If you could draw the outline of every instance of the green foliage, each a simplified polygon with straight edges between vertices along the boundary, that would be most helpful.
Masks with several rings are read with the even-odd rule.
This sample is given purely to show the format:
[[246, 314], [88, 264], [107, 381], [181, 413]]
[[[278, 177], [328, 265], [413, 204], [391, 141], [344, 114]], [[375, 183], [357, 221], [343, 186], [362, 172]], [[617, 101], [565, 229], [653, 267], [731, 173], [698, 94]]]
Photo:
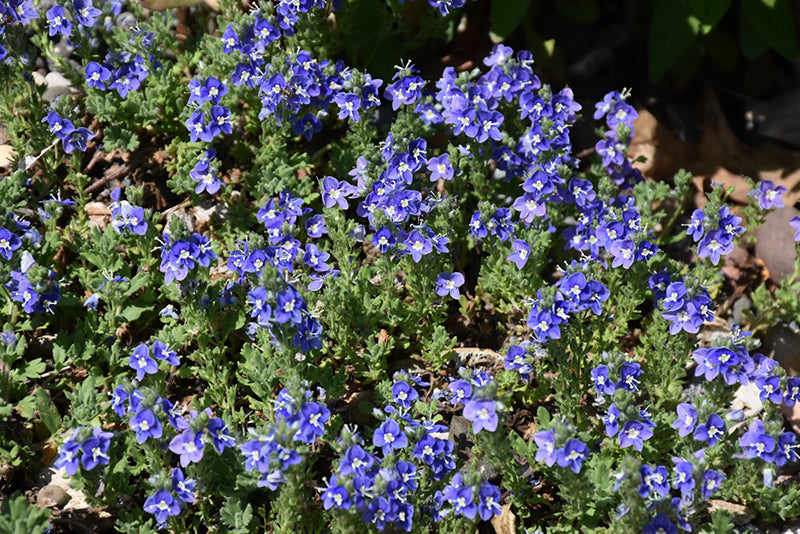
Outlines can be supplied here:
[[0, 508], [0, 533], [7, 534], [43, 534], [49, 526], [48, 521], [50, 514], [46, 508], [40, 508], [29, 502], [28, 499], [19, 492], [13, 494], [5, 497]]

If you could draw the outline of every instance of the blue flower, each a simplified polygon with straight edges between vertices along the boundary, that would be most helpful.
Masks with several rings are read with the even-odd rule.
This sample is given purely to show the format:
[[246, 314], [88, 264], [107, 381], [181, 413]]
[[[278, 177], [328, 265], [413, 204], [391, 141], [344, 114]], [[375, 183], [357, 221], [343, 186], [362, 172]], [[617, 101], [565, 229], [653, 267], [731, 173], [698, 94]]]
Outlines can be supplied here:
[[397, 422], [392, 419], [388, 419], [375, 430], [373, 437], [373, 444], [382, 448], [384, 455], [389, 454], [392, 450], [405, 448], [408, 444], [408, 440], [405, 434], [400, 428]]
[[102, 90], [106, 89], [105, 81], [106, 83], [111, 78], [112, 74], [109, 69], [93, 61], [87, 64], [85, 70], [85, 79], [87, 86]]
[[692, 473], [693, 469], [692, 463], [680, 458], [673, 458], [673, 462], [675, 462], [673, 486], [678, 489], [683, 495], [690, 495], [695, 486], [695, 480]]
[[606, 414], [603, 418], [603, 422], [605, 426], [605, 434], [610, 437], [616, 435], [619, 430], [619, 420], [621, 413], [613, 402], [609, 407]]
[[464, 277], [460, 272], [448, 273], [444, 272], [437, 275], [436, 280], [437, 287], [436, 290], [437, 295], [442, 296], [446, 296], [449, 294], [450, 297], [457, 300], [460, 296], [459, 288], [464, 284]]
[[717, 414], [711, 414], [705, 424], [701, 424], [696, 427], [693, 435], [696, 440], [701, 441], [705, 441], [709, 446], [713, 446], [718, 442], [720, 437], [725, 435], [727, 429], [725, 424], [721, 417]]
[[220, 417], [211, 417], [207, 425], [207, 429], [213, 445], [217, 451], [221, 454], [226, 447], [235, 447], [235, 441], [228, 433], [227, 425]]
[[297, 441], [308, 443], [312, 443], [319, 437], [323, 437], [325, 430], [325, 423], [330, 420], [330, 411], [324, 406], [315, 402], [305, 402], [302, 406], [299, 415], [299, 429], [293, 438]]
[[724, 474], [720, 472], [712, 470], [705, 470], [702, 479], [701, 492], [702, 498], [706, 500], [721, 487], [722, 481], [726, 478]]
[[344, 210], [348, 208], [347, 198], [351, 196], [355, 193], [355, 188], [350, 184], [344, 181], [340, 181], [330, 176], [327, 176], [322, 179], [322, 198], [323, 204], [327, 209], [337, 205], [339, 209]]
[[196, 497], [193, 491], [196, 486], [197, 481], [193, 479], [186, 479], [181, 468], [177, 467], [172, 470], [171, 485], [173, 490], [178, 498], [182, 501], [188, 503], [192, 503], [196, 501]]
[[199, 140], [205, 142], [212, 142], [213, 136], [210, 129], [206, 126], [205, 122], [204, 112], [201, 110], [195, 110], [186, 122], [186, 126], [189, 131], [191, 142], [196, 142]]
[[214, 106], [209, 110], [210, 118], [208, 126], [208, 131], [211, 138], [215, 137], [223, 133], [230, 134], [232, 133], [231, 112], [229, 109], [223, 106]]
[[697, 422], [698, 414], [691, 404], [685, 403], [681, 403], [676, 407], [677, 416], [676, 420], [673, 422], [672, 427], [678, 430], [680, 437], [684, 437], [692, 433], [694, 426]]
[[535, 462], [544, 462], [546, 466], [551, 466], [557, 461], [557, 456], [555, 442], [555, 433], [551, 430], [546, 431], [538, 431], [534, 436], [534, 442], [537, 447], [535, 458]]
[[163, 360], [167, 362], [168, 364], [178, 366], [176, 365], [180, 365], [180, 362], [175, 351], [166, 347], [164, 343], [160, 341], [154, 341], [153, 344], [153, 354], [156, 359]]
[[85, 440], [81, 445], [82, 456], [81, 457], [81, 463], [85, 469], [90, 471], [99, 465], [107, 465], [109, 462], [108, 450], [110, 446], [110, 441], [113, 434], [110, 432], [103, 432], [99, 426], [94, 427], [92, 436]]
[[454, 405], [463, 402], [467, 398], [472, 396], [472, 387], [469, 381], [460, 379], [449, 382], [448, 387], [452, 395], [450, 396], [449, 402]]
[[322, 497], [324, 510], [328, 510], [334, 507], [337, 508], [346, 510], [351, 508], [351, 503], [347, 489], [343, 486], [336, 483], [336, 477], [333, 477], [323, 493]]
[[359, 122], [360, 118], [358, 111], [361, 106], [361, 98], [357, 95], [353, 93], [347, 93], [341, 92], [335, 95], [333, 101], [340, 107], [338, 118], [341, 120], [348, 118], [355, 122]]
[[609, 379], [609, 371], [608, 366], [601, 364], [591, 370], [591, 377], [595, 386], [595, 388], [598, 394], [609, 395], [613, 394], [616, 388], [614, 382]]
[[0, 227], [0, 257], [2, 257], [6, 260], [11, 260], [13, 256], [14, 251], [20, 248], [21, 244], [21, 241], [18, 236], [14, 234], [4, 227]]
[[410, 255], [415, 263], [417, 263], [421, 260], [422, 256], [431, 253], [433, 249], [433, 246], [430, 240], [425, 237], [419, 232], [416, 230], [412, 230], [403, 243], [406, 248], [405, 253]]
[[760, 420], [755, 420], [750, 425], [748, 431], [743, 434], [739, 439], [739, 444], [743, 451], [746, 458], [759, 458], [767, 462], [772, 462], [776, 444], [776, 440], [765, 431], [764, 423]]
[[376, 458], [364, 450], [361, 446], [356, 444], [349, 447], [345, 453], [344, 457], [340, 463], [339, 468], [339, 474], [345, 476], [353, 474], [363, 474], [375, 464]]
[[[66, 473], [71, 476], [75, 475], [80, 464], [79, 452], [81, 449], [81, 443], [69, 439], [59, 450], [59, 456], [54, 465], [56, 469], [64, 468]], [[77, 433], [76, 431], [73, 436]]]
[[144, 511], [154, 515], [156, 520], [159, 525], [165, 524], [168, 517], [175, 516], [180, 514], [180, 506], [171, 493], [165, 489], [160, 489], [146, 500], [143, 506]]
[[512, 243], [514, 250], [507, 258], [510, 261], [515, 262], [518, 269], [522, 269], [527, 262], [530, 255], [530, 246], [524, 240], [518, 239], [514, 239]]
[[484, 429], [490, 432], [496, 431], [498, 423], [498, 416], [496, 412], [496, 404], [494, 400], [488, 399], [474, 399], [466, 402], [463, 412], [464, 417], [468, 420], [472, 422], [472, 430], [475, 435]]
[[87, 148], [86, 142], [94, 138], [94, 134], [86, 128], [80, 126], [80, 128], [73, 130], [69, 135], [62, 138], [62, 145], [65, 152], [69, 153], [73, 152], [76, 148], [80, 151], [85, 152]]
[[308, 236], [312, 238], [318, 238], [327, 233], [327, 230], [323, 216], [318, 214], [311, 217], [306, 221], [305, 226]]
[[678, 534], [678, 528], [671, 522], [666, 514], [660, 513], [655, 516], [652, 522], [644, 526], [642, 533], [645, 534]]
[[643, 442], [653, 436], [652, 429], [640, 421], [633, 419], [625, 422], [618, 436], [620, 447], [625, 448], [632, 446], [638, 451], [641, 452], [643, 448]]
[[195, 432], [188, 428], [174, 437], [170, 442], [169, 449], [180, 456], [180, 463], [182, 467], [186, 467], [189, 463], [198, 462], [202, 459], [204, 454], [202, 432]]
[[387, 523], [393, 522], [396, 518], [397, 510], [397, 505], [383, 497], [377, 497], [371, 500], [362, 514], [362, 518], [365, 523], [374, 525], [379, 530], [383, 530]]
[[72, 30], [72, 22], [66, 17], [63, 6], [58, 5], [54, 5], [47, 11], [46, 16], [48, 23], [50, 36], [55, 36], [57, 33], [69, 38]]
[[657, 466], [654, 468], [646, 464], [641, 466], [640, 470], [642, 482], [639, 489], [639, 495], [644, 498], [655, 492], [658, 501], [662, 499], [669, 493], [669, 487], [668, 472], [665, 466]]
[[274, 311], [274, 316], [276, 321], [281, 324], [289, 322], [294, 325], [299, 325], [302, 321], [302, 312], [306, 307], [306, 303], [300, 294], [291, 285], [286, 289], [278, 292], [276, 296], [276, 305]]
[[778, 436], [776, 447], [773, 457], [774, 465], [781, 466], [785, 465], [785, 463], [797, 461], [800, 457], [797, 451], [798, 445], [796, 442], [796, 436], [794, 432], [789, 431], [783, 433]]
[[146, 344], [142, 343], [135, 348], [129, 359], [129, 366], [137, 372], [137, 380], [141, 381], [146, 374], [154, 374], [158, 372], [158, 364], [150, 355], [150, 349]]
[[136, 432], [137, 443], [142, 444], [149, 438], [161, 438], [163, 431], [161, 423], [150, 408], [142, 408], [131, 418], [130, 423], [131, 428]]
[[556, 450], [556, 463], [561, 467], [569, 467], [575, 473], [579, 473], [583, 463], [589, 455], [589, 449], [587, 445], [581, 441], [575, 438], [570, 438], [563, 447]]
[[97, 18], [102, 14], [100, 10], [93, 7], [91, 0], [73, 0], [73, 8], [75, 12], [77, 21], [82, 25], [88, 28], [92, 27], [95, 23]]
[[500, 505], [501, 494], [498, 488], [493, 484], [484, 481], [479, 488], [478, 493], [479, 502], [478, 503], [478, 514], [484, 521], [489, 520], [495, 515], [499, 515], [502, 513], [502, 509]]
[[400, 381], [393, 384], [392, 389], [393, 400], [404, 409], [409, 410], [412, 404], [412, 403], [418, 399], [419, 395], [415, 389], [406, 382]]

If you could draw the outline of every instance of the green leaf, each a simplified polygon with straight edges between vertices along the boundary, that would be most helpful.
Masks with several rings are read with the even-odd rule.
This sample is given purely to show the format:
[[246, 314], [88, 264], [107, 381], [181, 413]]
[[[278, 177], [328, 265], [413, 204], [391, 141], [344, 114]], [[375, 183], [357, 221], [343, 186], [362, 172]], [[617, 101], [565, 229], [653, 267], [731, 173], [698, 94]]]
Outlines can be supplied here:
[[530, 0], [494, 0], [491, 5], [490, 16], [490, 31], [492, 39], [497, 42], [505, 40], [520, 24], [524, 19], [530, 4]]
[[127, 307], [120, 313], [128, 322], [132, 322], [139, 318], [144, 312], [152, 310], [154, 308], [151, 306], [136, 306], [132, 305]]
[[731, 0], [689, 0], [689, 6], [693, 15], [697, 17], [702, 22], [701, 30], [703, 34], [709, 33], [717, 24], [730, 7]]
[[543, 406], [539, 406], [537, 410], [537, 417], [539, 424], [543, 427], [549, 427], [551, 419], [550, 413]]
[[139, 138], [135, 133], [128, 129], [121, 126], [109, 126], [104, 129], [104, 150], [109, 151], [117, 148], [121, 148], [129, 152], [135, 150], [139, 145]]
[[45, 425], [52, 435], [60, 428], [62, 420], [58, 411], [53, 403], [48, 391], [42, 388], [37, 388], [36, 393], [36, 403], [42, 420]]
[[[792, 60], [797, 56], [797, 39], [792, 8], [788, 0], [742, 0], [742, 12], [741, 16], [742, 22], [750, 24], [757, 34], [767, 45], [775, 50], [787, 59]], [[750, 57], [746, 49], [745, 53]]]
[[691, 13], [688, 6], [684, 1], [666, 0], [658, 0], [654, 8], [649, 37], [649, 76], [652, 81], [658, 81], [672, 68], [695, 41], [700, 31], [701, 21]]

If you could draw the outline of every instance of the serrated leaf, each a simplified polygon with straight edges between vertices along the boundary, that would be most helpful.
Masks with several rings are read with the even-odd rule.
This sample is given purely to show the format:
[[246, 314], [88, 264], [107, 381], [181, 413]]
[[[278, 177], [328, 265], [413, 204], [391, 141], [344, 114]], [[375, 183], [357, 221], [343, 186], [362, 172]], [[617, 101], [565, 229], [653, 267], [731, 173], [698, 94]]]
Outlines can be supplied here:
[[120, 148], [130, 152], [136, 149], [139, 145], [139, 138], [135, 133], [128, 129], [121, 126], [109, 126], [104, 129], [104, 146], [106, 151], [109, 151], [113, 149]]

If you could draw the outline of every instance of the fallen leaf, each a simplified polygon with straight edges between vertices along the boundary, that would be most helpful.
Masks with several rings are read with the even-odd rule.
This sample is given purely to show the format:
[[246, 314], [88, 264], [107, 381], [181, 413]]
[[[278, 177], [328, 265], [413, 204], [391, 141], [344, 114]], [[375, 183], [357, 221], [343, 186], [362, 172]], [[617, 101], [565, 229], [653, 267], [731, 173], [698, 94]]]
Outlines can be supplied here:
[[496, 515], [492, 517], [491, 522], [496, 534], [515, 534], [515, 517], [511, 510], [511, 504], [502, 505], [502, 511], [500, 515]]

